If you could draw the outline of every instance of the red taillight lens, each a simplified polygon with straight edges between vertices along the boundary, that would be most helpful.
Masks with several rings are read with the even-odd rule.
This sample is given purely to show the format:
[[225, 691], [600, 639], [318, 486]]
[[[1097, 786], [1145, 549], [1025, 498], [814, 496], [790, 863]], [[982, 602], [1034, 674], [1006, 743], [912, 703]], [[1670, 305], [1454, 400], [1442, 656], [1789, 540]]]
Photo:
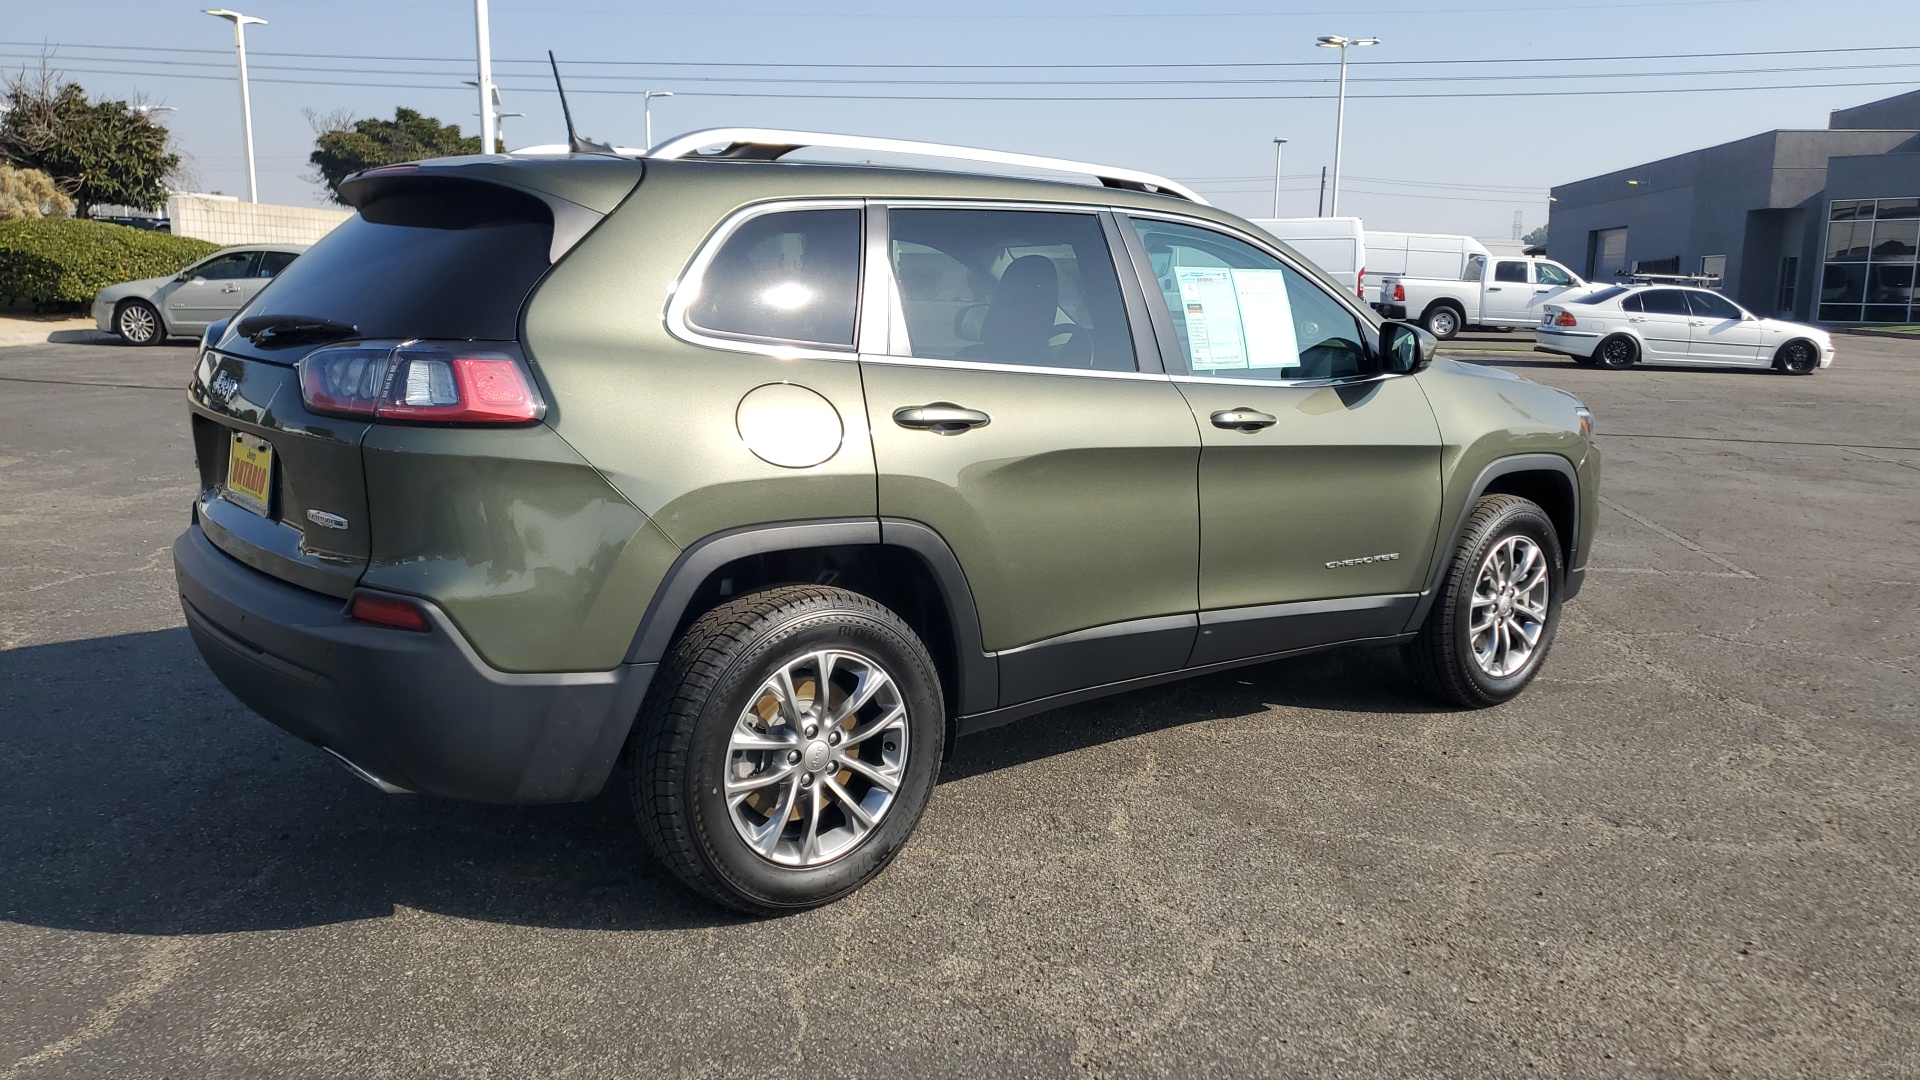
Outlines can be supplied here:
[[1560, 327], [1572, 327], [1577, 325], [1576, 319], [1568, 311], [1561, 310], [1553, 320], [1553, 325]]
[[349, 605], [348, 616], [353, 619], [385, 627], [416, 632], [428, 632], [433, 628], [424, 611], [416, 603], [402, 599], [364, 594], [356, 594]]
[[1364, 267], [1360, 267], [1357, 275], [1356, 294], [1363, 300], [1365, 296], [1365, 281], [1366, 271]]
[[363, 343], [319, 349], [300, 360], [302, 399], [313, 412], [387, 420], [465, 424], [526, 423], [542, 419], [546, 407], [525, 366], [509, 347], [409, 342], [396, 345]]
[[1396, 282], [1393, 289], [1393, 300], [1396, 302], [1404, 302], [1406, 298], [1404, 287], [1401, 283]]

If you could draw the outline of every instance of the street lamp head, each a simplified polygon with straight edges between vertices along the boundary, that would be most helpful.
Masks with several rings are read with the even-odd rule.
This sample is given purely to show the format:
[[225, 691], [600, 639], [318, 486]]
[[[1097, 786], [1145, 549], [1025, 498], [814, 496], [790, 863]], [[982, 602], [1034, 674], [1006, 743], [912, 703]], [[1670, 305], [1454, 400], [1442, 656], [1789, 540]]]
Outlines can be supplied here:
[[1332, 36], [1322, 36], [1316, 39], [1317, 47], [1336, 48], [1343, 48], [1349, 46], [1366, 46], [1378, 44], [1382, 41], [1378, 37], [1371, 38], [1353, 39], [1342, 36], [1336, 35]]
[[674, 97], [674, 93], [669, 91], [652, 91], [644, 91], [644, 97], [649, 99], [654, 98]]
[[1285, 138], [1276, 138], [1272, 140], [1276, 145], [1285, 145], [1289, 140]]
[[266, 25], [268, 20], [246, 15], [229, 9], [203, 9], [204, 13], [232, 21], [238, 26], [253, 24]]

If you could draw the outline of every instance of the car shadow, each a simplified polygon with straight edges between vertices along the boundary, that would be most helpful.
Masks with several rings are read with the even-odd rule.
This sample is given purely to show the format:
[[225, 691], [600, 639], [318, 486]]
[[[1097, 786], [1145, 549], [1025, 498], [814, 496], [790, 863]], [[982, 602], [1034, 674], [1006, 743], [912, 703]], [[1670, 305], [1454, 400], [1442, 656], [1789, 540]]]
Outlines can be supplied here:
[[84, 328], [53, 331], [46, 338], [46, 342], [57, 344], [118, 345], [123, 344], [116, 335], [95, 329]]
[[[406, 907], [483, 921], [557, 928], [644, 930], [729, 925], [743, 920], [687, 893], [647, 852], [631, 817], [620, 772], [592, 802], [560, 806], [506, 807], [380, 794], [239, 705], [207, 671], [183, 628], [11, 649], [0, 656], [0, 920], [86, 932], [181, 935], [288, 929], [383, 917]], [[1277, 702], [1333, 710], [1434, 712], [1400, 675], [1382, 680], [1377, 655], [1339, 651], [1234, 671], [1057, 710], [961, 742], [941, 773], [946, 782], [1149, 732], [1259, 711]]]

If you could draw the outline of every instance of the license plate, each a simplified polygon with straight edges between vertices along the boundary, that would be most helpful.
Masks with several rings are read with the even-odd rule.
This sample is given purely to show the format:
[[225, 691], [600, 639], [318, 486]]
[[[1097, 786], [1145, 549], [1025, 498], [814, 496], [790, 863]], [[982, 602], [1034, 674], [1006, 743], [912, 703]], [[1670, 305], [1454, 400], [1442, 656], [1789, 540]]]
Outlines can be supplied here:
[[273, 453], [271, 445], [264, 440], [241, 432], [233, 432], [225, 496], [228, 500], [261, 516], [269, 516]]

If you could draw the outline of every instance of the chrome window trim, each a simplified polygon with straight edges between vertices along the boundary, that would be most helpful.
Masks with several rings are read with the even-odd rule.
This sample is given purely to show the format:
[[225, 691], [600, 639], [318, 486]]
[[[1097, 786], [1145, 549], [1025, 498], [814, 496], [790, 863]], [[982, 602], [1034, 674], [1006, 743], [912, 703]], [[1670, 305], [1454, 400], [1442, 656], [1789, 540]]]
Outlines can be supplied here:
[[862, 260], [861, 279], [856, 288], [855, 341], [847, 347], [749, 336], [736, 336], [699, 327], [688, 319], [687, 310], [698, 297], [706, 272], [719, 251], [744, 223], [769, 214], [796, 211], [850, 209], [865, 212], [867, 199], [831, 198], [784, 198], [742, 207], [725, 218], [706, 239], [669, 290], [668, 301], [661, 317], [670, 336], [688, 343], [726, 351], [766, 356], [778, 359], [821, 359], [851, 361], [858, 357], [865, 325], [864, 315], [867, 298], [866, 259]]
[[[1097, 204], [1047, 203], [1013, 200], [876, 198], [869, 201], [869, 220], [889, 224], [892, 209], [943, 209], [1075, 213], [1091, 216], [1101, 228], [1129, 321], [1136, 361], [1135, 371], [1020, 365], [988, 361], [912, 357], [897, 351], [911, 346], [906, 337], [903, 306], [890, 256], [891, 231], [884, 227], [876, 233], [869, 224], [868, 268], [877, 275], [884, 275], [884, 285], [877, 284], [868, 297], [888, 306], [885, 315], [875, 314], [874, 323], [889, 329], [887, 336], [873, 338], [874, 350], [863, 349], [859, 358], [864, 363], [882, 363], [902, 366], [1136, 380], [1166, 381], [1166, 373], [1143, 370], [1137, 329], [1131, 329], [1133, 310], [1126, 276], [1107, 228], [1112, 219], [1109, 208]], [[890, 331], [899, 328], [898, 337]]]
[[[1138, 211], [1124, 207], [1113, 207], [1123, 229], [1131, 230], [1130, 219], [1160, 220], [1214, 232], [1242, 241], [1269, 254], [1318, 285], [1317, 271], [1301, 268], [1298, 260], [1245, 232], [1208, 219], [1160, 211]], [[1290, 387], [1313, 388], [1360, 384], [1409, 377], [1418, 372], [1391, 372], [1381, 371], [1361, 375], [1321, 379], [1287, 379], [1241, 378], [1174, 373], [1168, 376], [1173, 382], [1265, 387]], [[1338, 288], [1325, 291], [1356, 315], [1360, 310], [1353, 297]], [[1149, 290], [1144, 281], [1139, 284], [1151, 310], [1154, 290]], [[1378, 334], [1380, 330], [1370, 320], [1358, 319], [1359, 324]], [[1376, 342], [1362, 342], [1374, 353], [1379, 352]], [[1176, 353], [1172, 358], [1185, 367], [1185, 356]], [[1129, 240], [1137, 240], [1137, 232]]]

